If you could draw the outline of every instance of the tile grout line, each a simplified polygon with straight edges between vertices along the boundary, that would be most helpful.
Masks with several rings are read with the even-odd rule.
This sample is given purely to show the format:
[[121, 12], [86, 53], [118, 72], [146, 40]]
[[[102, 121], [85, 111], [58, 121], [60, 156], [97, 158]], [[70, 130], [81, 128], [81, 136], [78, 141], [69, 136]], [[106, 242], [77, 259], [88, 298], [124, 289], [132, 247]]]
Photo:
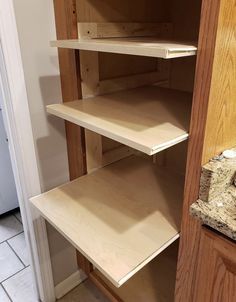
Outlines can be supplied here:
[[28, 268], [29, 267], [24, 267], [18, 271], [10, 276], [3, 280], [2, 279], [1, 285], [4, 287], [3, 283], [16, 275], [24, 270]]
[[9, 240], [10, 240], [19, 235], [25, 232], [24, 231], [24, 230], [20, 232], [0, 242], [0, 244], [1, 244], [8, 241]]
[[13, 301], [10, 296], [9, 294], [2, 284], [1, 282], [0, 285], [3, 290], [11, 302], [13, 302]]
[[24, 267], [25, 269], [26, 267], [26, 266], [23, 261], [22, 261], [20, 257], [9, 243], [10, 242], [6, 241], [7, 244], [13, 252], [23, 265]]

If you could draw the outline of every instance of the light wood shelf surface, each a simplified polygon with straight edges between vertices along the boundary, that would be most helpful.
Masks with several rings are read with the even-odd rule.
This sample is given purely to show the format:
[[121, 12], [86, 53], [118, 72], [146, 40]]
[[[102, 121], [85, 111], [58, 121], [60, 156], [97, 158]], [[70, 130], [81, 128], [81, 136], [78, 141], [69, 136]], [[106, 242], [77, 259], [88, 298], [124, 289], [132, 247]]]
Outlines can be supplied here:
[[153, 37], [131, 37], [129, 38], [110, 38], [88, 39], [66, 40], [62, 40], [52, 41], [51, 46], [62, 48], [78, 49], [83, 50], [95, 51], [115, 53], [124, 54], [144, 56], [155, 57], [167, 59], [196, 55], [197, 48], [195, 43], [191, 43], [161, 40], [157, 38]]
[[34, 206], [39, 210], [43, 217], [47, 220], [81, 252], [115, 286], [119, 287], [179, 237], [182, 203], [183, 178], [163, 170], [149, 160], [139, 157], [131, 156], [64, 185], [31, 199]]
[[125, 283], [122, 287], [118, 288], [115, 287], [107, 280], [104, 277], [99, 271], [95, 270], [95, 274], [99, 276], [124, 302], [174, 302], [174, 295], [176, 274], [178, 253], [178, 240], [172, 244], [164, 251], [160, 255], [154, 259], [143, 268], [136, 274]]
[[149, 86], [96, 97], [83, 100], [74, 101], [62, 104], [55, 104], [47, 106], [47, 111], [52, 114], [119, 142], [150, 155], [154, 154], [187, 139], [188, 133], [192, 94], [170, 89], [160, 88], [156, 86]]

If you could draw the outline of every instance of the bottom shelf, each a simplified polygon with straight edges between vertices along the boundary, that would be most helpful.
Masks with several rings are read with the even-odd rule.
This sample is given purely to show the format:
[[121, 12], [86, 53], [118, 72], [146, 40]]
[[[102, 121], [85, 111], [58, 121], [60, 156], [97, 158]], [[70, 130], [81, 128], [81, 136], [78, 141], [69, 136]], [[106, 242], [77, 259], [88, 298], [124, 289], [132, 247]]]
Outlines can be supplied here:
[[122, 301], [127, 302], [174, 302], [174, 296], [176, 275], [178, 252], [178, 240], [171, 245], [156, 258], [153, 260], [122, 286], [119, 288], [114, 287], [99, 271], [95, 271], [95, 274], [99, 276], [108, 286]]
[[119, 287], [146, 265], [179, 237], [182, 208], [183, 178], [154, 164], [150, 160], [135, 156], [131, 156], [64, 185], [31, 199], [33, 204], [47, 221], [53, 225], [78, 250], [115, 286]]

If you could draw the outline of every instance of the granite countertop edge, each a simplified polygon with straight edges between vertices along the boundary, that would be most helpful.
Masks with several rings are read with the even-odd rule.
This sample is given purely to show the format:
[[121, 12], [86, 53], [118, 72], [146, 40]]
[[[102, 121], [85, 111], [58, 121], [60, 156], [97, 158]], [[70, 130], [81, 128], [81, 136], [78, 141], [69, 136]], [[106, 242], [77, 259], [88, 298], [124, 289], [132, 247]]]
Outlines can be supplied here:
[[235, 241], [236, 241], [236, 147], [230, 150], [230, 152], [234, 152], [235, 156], [232, 158], [226, 158], [222, 155], [218, 156], [202, 167], [199, 195], [199, 199], [190, 206], [190, 214], [201, 221], [201, 223], [207, 225]]

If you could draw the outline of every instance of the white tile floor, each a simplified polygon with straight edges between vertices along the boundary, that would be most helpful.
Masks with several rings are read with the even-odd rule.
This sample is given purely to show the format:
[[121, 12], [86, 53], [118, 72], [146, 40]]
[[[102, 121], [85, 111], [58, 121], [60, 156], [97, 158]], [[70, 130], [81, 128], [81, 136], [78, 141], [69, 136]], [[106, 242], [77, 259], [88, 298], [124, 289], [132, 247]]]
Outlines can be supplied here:
[[22, 223], [20, 213], [16, 211], [6, 216], [0, 216], [0, 302], [36, 302], [33, 293], [32, 280], [27, 251], [24, 235]]
[[[34, 297], [33, 292], [32, 278], [29, 263], [23, 229], [21, 217], [19, 212], [14, 212], [6, 216], [0, 216], [0, 302], [37, 302]], [[91, 282], [88, 280], [81, 284], [57, 302], [109, 302], [96, 288]]]

